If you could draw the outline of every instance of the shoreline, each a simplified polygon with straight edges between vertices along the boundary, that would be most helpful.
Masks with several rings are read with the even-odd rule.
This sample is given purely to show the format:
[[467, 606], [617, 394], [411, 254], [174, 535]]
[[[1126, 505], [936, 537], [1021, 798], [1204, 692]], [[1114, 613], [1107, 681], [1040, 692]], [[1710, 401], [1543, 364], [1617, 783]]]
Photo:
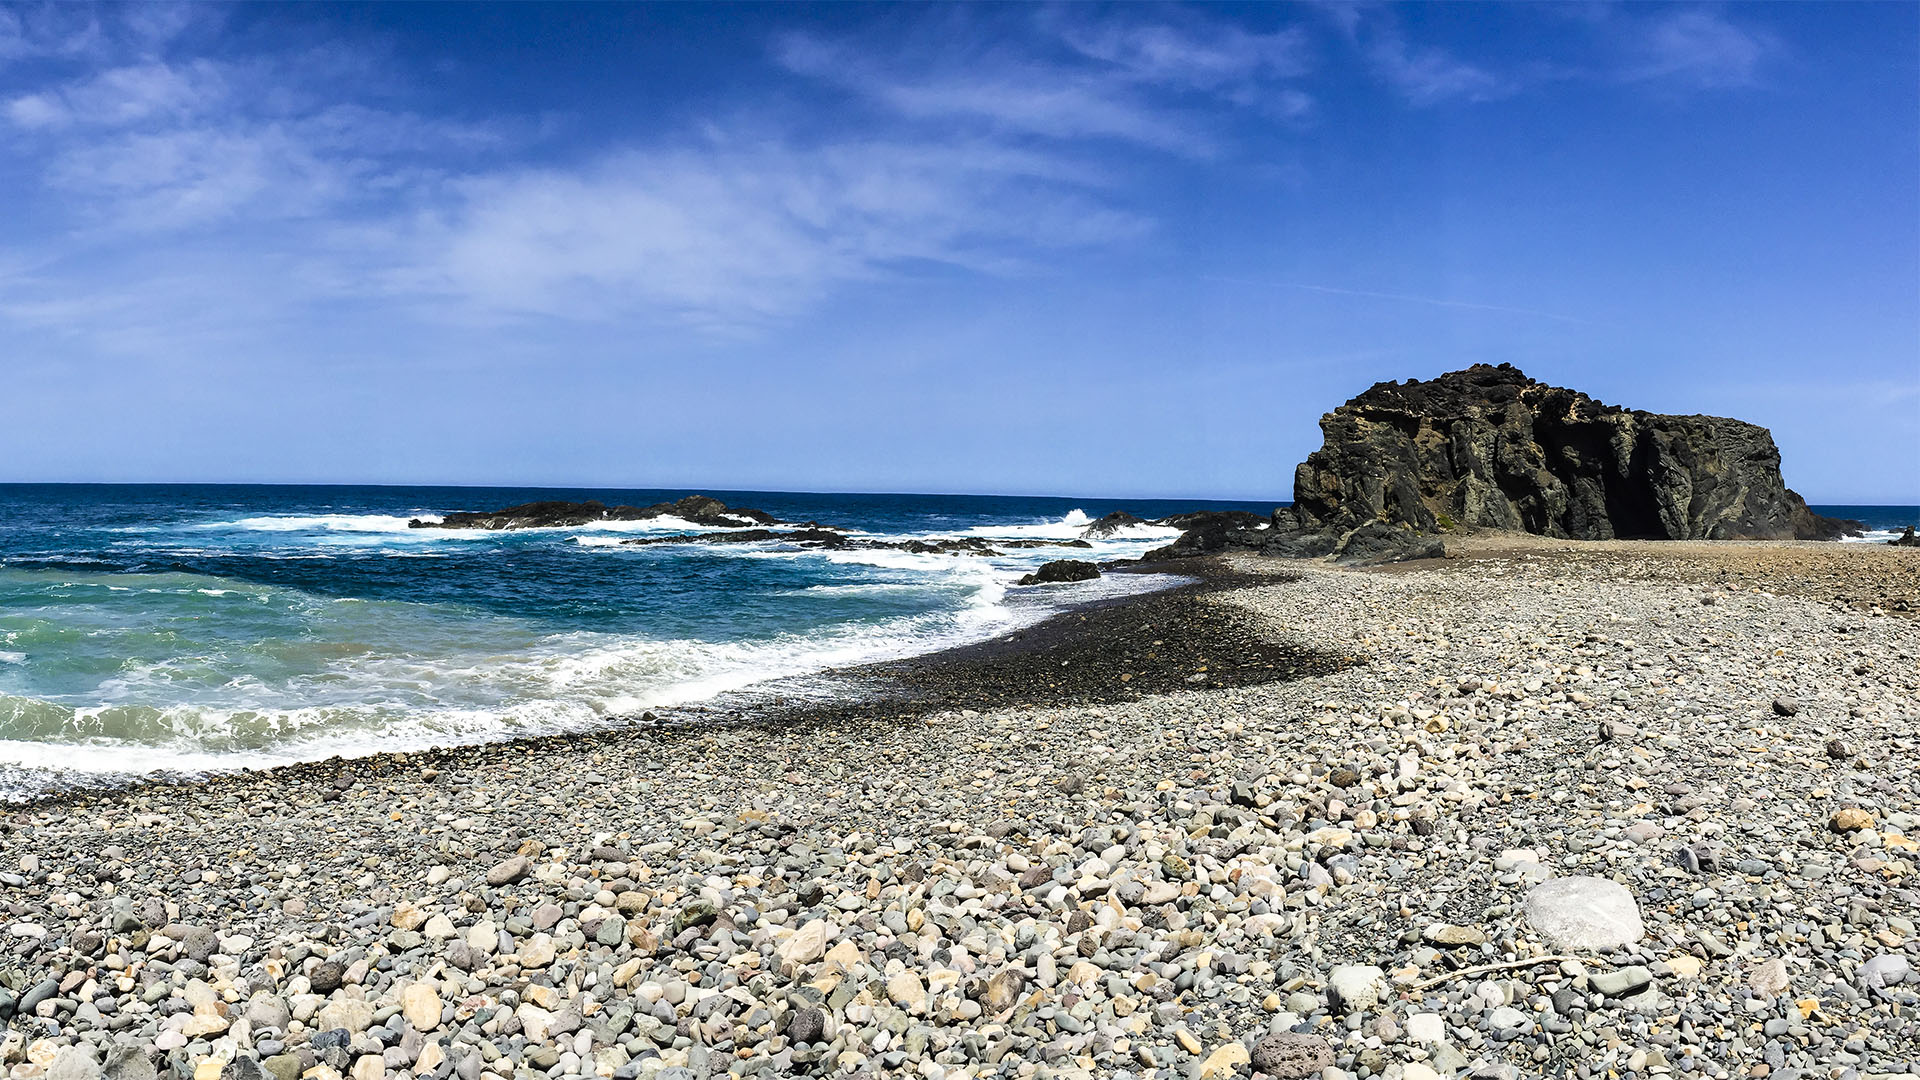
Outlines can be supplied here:
[[[1920, 753], [1920, 621], [1856, 608], [1793, 544], [1742, 548], [1743, 577], [1653, 545], [1522, 558], [1487, 553], [1368, 571], [1230, 557], [1212, 582], [1070, 616], [1062, 637], [974, 646], [915, 691], [934, 707], [795, 724], [716, 723], [596, 736], [591, 745], [503, 744], [330, 763], [0, 811], [0, 994], [33, 1001], [0, 1065], [114, 1080], [229, 1070], [243, 1080], [706, 1076], [1145, 1077], [1552, 1075], [1695, 1079], [1848, 1067], [1887, 1078], [1920, 1058], [1920, 937], [1915, 928], [1920, 789], [1904, 763]], [[1197, 640], [1256, 643], [1213, 684], [1184, 682], [1195, 652], [1179, 652], [1152, 685], [1113, 662], [1051, 701], [1037, 697], [1067, 639], [1144, 647], [1190, 603]], [[1608, 878], [1630, 895], [1638, 934], [1591, 947], [1555, 939], [1530, 914], [1538, 882]], [[1257, 679], [1281, 654], [1341, 659], [1300, 679]], [[1024, 675], [970, 709], [983, 670]]]
[[[1185, 580], [1164, 588], [1074, 603], [1036, 622], [982, 641], [951, 645], [917, 655], [770, 679], [702, 701], [648, 710], [641, 715], [613, 716], [594, 728], [401, 751], [380, 751], [284, 763], [263, 768], [240, 766], [197, 773], [81, 774], [104, 782], [54, 785], [24, 800], [0, 803], [0, 815], [150, 789], [187, 790], [285, 774], [305, 780], [329, 780], [352, 766], [455, 767], [464, 759], [511, 747], [565, 752], [641, 738], [671, 738], [715, 728], [743, 726], [775, 731], [870, 723], [901, 723], [942, 709], [1021, 704], [1038, 707], [1093, 701], [1112, 703], [1199, 684], [1240, 685], [1326, 670], [1338, 661], [1249, 639], [1221, 611], [1195, 604], [1197, 598], [1260, 582], [1298, 578], [1284, 570], [1253, 574], [1230, 568], [1217, 556], [1111, 568], [1106, 573], [1171, 575]], [[1153, 658], [1115, 655], [1116, 644], [1127, 630], [1157, 624], [1172, 632], [1171, 651]], [[1073, 673], [1072, 686], [1045, 685], [1034, 674], [1062, 660]], [[1211, 662], [1207, 680], [1187, 681]]]

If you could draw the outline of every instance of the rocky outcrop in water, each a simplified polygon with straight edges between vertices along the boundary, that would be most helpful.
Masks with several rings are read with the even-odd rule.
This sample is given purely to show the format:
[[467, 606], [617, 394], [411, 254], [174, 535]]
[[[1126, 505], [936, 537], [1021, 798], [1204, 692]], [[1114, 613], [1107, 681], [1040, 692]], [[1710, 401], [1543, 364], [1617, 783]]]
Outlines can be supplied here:
[[490, 512], [454, 512], [446, 514], [439, 523], [415, 519], [409, 521], [409, 528], [485, 529], [493, 531], [533, 528], [573, 527], [605, 521], [629, 521], [673, 517], [698, 525], [735, 528], [757, 525], [781, 524], [779, 519], [760, 510], [730, 507], [711, 496], [692, 495], [671, 503], [661, 503], [646, 507], [620, 506], [608, 507], [600, 502], [539, 501]]
[[1128, 527], [1147, 524], [1146, 522], [1131, 513], [1122, 510], [1112, 512], [1093, 522], [1083, 530], [1082, 537], [1089, 539], [1100, 539], [1113, 537]]
[[1096, 579], [1102, 575], [1095, 563], [1079, 560], [1056, 560], [1044, 564], [1034, 572], [1023, 576], [1017, 584], [1024, 586], [1030, 585], [1074, 582]]
[[634, 538], [622, 541], [623, 545], [640, 546], [687, 544], [725, 545], [776, 541], [814, 550], [898, 551], [915, 554], [998, 556], [1006, 549], [1025, 549], [1045, 547], [1090, 548], [1085, 540], [1040, 540], [1030, 539], [995, 541], [977, 537], [941, 537], [888, 541], [862, 537], [851, 537], [832, 527], [810, 522], [793, 529], [754, 529], [707, 533], [686, 533]]
[[1820, 517], [1782, 482], [1779, 452], [1765, 427], [1717, 417], [1656, 414], [1606, 405], [1580, 392], [1539, 383], [1506, 364], [1478, 365], [1429, 380], [1379, 383], [1321, 419], [1325, 444], [1296, 469], [1294, 508], [1303, 527], [1350, 529], [1374, 520], [1404, 525], [1429, 533], [1462, 524], [1577, 539], [1831, 539], [1860, 531], [1860, 523]]
[[1886, 542], [1888, 546], [1920, 547], [1920, 536], [1916, 536], [1915, 527], [1910, 525], [1906, 527], [1902, 535]]

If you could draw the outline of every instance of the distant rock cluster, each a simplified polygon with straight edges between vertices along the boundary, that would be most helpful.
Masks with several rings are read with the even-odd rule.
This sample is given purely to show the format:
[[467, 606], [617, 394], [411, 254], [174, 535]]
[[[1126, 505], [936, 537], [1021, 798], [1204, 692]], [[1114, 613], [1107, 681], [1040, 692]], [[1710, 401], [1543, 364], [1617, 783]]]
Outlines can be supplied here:
[[495, 511], [447, 513], [438, 523], [417, 518], [409, 521], [409, 528], [480, 529], [493, 531], [536, 528], [574, 527], [605, 521], [633, 521], [672, 517], [702, 526], [738, 528], [782, 523], [778, 518], [759, 510], [730, 507], [716, 498], [693, 494], [672, 503], [661, 503], [646, 507], [621, 506], [609, 507], [598, 501], [537, 501]]

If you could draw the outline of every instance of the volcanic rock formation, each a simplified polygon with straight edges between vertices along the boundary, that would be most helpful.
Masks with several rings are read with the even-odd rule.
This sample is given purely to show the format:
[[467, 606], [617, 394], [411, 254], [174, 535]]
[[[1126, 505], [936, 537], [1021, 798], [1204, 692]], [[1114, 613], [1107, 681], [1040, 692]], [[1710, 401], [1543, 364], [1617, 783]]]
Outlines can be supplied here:
[[1294, 509], [1300, 528], [1349, 530], [1379, 520], [1432, 533], [1458, 524], [1578, 539], [1831, 539], [1859, 531], [1860, 523], [1820, 517], [1781, 480], [1779, 453], [1767, 429], [1742, 421], [1706, 416], [1663, 415], [1606, 405], [1582, 393], [1536, 382], [1511, 365], [1478, 365], [1425, 381], [1381, 382], [1322, 418], [1324, 445], [1295, 470]]

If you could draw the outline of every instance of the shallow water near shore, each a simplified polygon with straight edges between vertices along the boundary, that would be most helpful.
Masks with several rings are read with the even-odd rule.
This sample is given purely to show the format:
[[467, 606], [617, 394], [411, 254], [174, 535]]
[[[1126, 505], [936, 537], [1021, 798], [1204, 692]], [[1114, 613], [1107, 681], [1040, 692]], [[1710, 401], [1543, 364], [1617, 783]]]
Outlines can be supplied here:
[[[1129, 559], [1177, 535], [1173, 529], [1139, 526], [1090, 547], [1010, 548], [1004, 556], [920, 555], [896, 551], [803, 551], [786, 544], [626, 546], [622, 539], [703, 530], [672, 519], [510, 532], [408, 528], [408, 519], [555, 497], [648, 505], [686, 492], [531, 489], [0, 485], [0, 798], [24, 798], [53, 781], [199, 771], [590, 729], [642, 710], [704, 700], [757, 682], [965, 644], [1037, 622], [1065, 606], [1172, 584], [1168, 575], [1121, 575], [1065, 586], [1017, 587], [1017, 577], [1050, 558]], [[1265, 510], [1260, 505], [943, 496], [712, 493], [791, 521], [821, 521], [879, 538], [973, 536], [996, 540], [1073, 540], [1098, 516], [1121, 507], [1144, 516], [1205, 507]]]

